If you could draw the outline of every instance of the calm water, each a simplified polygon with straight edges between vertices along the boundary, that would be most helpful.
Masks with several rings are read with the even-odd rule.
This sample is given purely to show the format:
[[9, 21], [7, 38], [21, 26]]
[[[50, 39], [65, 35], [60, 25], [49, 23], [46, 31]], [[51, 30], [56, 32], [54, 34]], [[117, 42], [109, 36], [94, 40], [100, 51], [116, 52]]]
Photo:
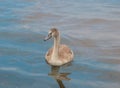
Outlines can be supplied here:
[[75, 58], [71, 65], [67, 66], [63, 66], [60, 70], [61, 73], [66, 73], [69, 80], [62, 79], [63, 85], [67, 88], [120, 88], [120, 0], [61, 0], [0, 0], [0, 88], [60, 88], [56, 81], [54, 76], [50, 76], [51, 70], [50, 65], [46, 64], [44, 56], [46, 52], [52, 45], [52, 40], [47, 42], [42, 41], [47, 34], [48, 30], [52, 27], [56, 27], [61, 31], [62, 43], [68, 44], [73, 50], [75, 54]]

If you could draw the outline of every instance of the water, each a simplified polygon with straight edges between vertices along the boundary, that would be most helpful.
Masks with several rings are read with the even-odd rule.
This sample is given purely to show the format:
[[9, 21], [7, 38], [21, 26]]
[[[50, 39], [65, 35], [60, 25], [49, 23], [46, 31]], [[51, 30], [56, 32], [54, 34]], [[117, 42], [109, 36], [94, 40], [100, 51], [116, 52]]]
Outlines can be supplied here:
[[64, 77], [61, 79], [63, 84], [66, 88], [74, 88], [72, 87], [79, 88], [119, 88], [120, 84], [120, 53], [120, 0], [68, 0], [70, 1], [64, 0], [0, 0], [0, 60], [0, 88], [59, 88], [59, 87], [56, 81], [56, 76], [51, 76], [49, 75], [51, 68], [45, 61], [44, 56], [46, 52], [52, 45], [52, 41], [44, 42], [43, 40], [47, 33], [50, 28], [55, 27], [59, 29], [61, 33], [62, 42], [70, 46], [73, 50], [75, 54], [74, 60], [71, 65], [61, 67], [60, 72], [68, 75], [69, 81]]

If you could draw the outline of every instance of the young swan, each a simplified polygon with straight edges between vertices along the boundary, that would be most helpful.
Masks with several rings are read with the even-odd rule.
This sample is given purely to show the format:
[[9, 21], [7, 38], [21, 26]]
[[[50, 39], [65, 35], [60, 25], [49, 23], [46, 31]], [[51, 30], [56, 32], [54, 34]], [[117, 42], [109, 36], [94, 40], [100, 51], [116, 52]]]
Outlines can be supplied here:
[[54, 39], [54, 43], [53, 48], [50, 48], [46, 54], [45, 56], [47, 63], [53, 66], [60, 66], [72, 61], [74, 56], [73, 51], [66, 45], [60, 44], [60, 35], [59, 31], [55, 28], [52, 28], [49, 32], [47, 37], [44, 39], [45, 41], [48, 40], [53, 37]]

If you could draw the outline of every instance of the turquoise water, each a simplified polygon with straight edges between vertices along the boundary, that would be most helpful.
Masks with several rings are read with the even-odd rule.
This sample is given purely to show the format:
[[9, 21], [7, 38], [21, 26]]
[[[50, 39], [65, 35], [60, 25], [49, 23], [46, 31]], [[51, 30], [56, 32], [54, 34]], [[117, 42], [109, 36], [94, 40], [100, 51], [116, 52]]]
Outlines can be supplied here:
[[54, 76], [50, 76], [51, 68], [45, 61], [44, 55], [47, 51], [52, 45], [52, 40], [45, 42], [43, 40], [50, 28], [54, 27], [58, 28], [61, 33], [61, 42], [66, 44], [70, 46], [75, 53], [75, 57], [73, 62], [68, 66], [64, 66], [60, 68], [60, 73], [70, 73], [67, 75], [70, 80], [66, 80], [62, 79], [63, 85], [67, 88], [74, 88], [72, 87], [79, 88], [119, 88], [120, 84], [120, 53], [120, 0], [68, 0], [70, 1], [64, 0], [0, 0], [0, 60], [0, 88], [60, 88], [56, 81]]

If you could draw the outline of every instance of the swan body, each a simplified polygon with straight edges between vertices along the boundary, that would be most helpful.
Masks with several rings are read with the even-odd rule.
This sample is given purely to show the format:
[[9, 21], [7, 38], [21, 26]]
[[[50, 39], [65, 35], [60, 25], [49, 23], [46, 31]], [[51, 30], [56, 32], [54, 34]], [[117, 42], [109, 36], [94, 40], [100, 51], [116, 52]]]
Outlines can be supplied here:
[[46, 36], [45, 41], [53, 37], [54, 38], [54, 42], [53, 47], [49, 49], [45, 56], [47, 63], [53, 66], [59, 66], [63, 65], [72, 61], [74, 56], [73, 52], [67, 45], [61, 44], [60, 43], [60, 35], [59, 31], [55, 28], [52, 28], [49, 32], [47, 38]]

